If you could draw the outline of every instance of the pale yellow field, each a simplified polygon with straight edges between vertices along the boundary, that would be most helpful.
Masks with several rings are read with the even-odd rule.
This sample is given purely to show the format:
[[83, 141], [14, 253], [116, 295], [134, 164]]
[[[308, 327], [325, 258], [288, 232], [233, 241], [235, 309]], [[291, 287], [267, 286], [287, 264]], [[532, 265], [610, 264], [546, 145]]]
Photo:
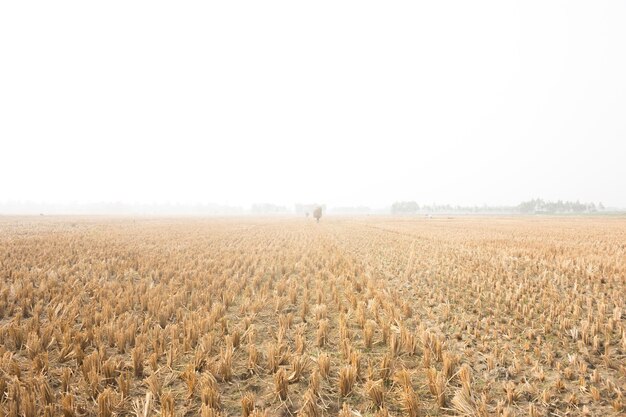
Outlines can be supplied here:
[[626, 218], [323, 218], [319, 225], [308, 219], [155, 219], [0, 217], [0, 416], [228, 416], [269, 415], [416, 416], [455, 415], [504, 416], [624, 415], [626, 384]]

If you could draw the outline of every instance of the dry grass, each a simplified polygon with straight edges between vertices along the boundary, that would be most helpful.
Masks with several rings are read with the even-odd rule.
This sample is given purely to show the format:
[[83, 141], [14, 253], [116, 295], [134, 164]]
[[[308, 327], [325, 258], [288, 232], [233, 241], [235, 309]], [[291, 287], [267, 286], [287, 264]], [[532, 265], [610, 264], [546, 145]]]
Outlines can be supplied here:
[[263, 416], [280, 415], [327, 416], [548, 415], [623, 415], [626, 384], [626, 218], [561, 218], [423, 219], [385, 218], [327, 220], [318, 224], [302, 219], [127, 219], [47, 218], [0, 218], [0, 415], [7, 416], [234, 416]]

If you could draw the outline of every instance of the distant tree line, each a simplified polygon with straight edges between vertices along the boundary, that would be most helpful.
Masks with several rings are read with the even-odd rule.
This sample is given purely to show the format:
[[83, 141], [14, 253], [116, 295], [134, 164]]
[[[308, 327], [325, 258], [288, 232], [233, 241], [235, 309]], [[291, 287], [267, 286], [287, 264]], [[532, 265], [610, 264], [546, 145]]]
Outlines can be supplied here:
[[521, 213], [589, 213], [604, 210], [604, 206], [601, 202], [596, 206], [594, 202], [586, 203], [559, 200], [555, 202], [547, 201], [540, 199], [534, 199], [520, 203], [517, 207]]
[[289, 212], [286, 206], [277, 205], [269, 203], [264, 203], [262, 204], [252, 204], [251, 209], [252, 213], [259, 214], [284, 213]]
[[0, 214], [13, 214], [36, 215], [40, 214], [53, 215], [79, 215], [94, 214], [135, 215], [240, 215], [246, 214], [246, 210], [242, 207], [208, 203], [189, 204], [175, 203], [135, 203], [113, 202], [85, 203], [47, 203], [24, 201], [11, 201], [7, 202], [0, 202]]
[[391, 214], [415, 214], [420, 213], [424, 214], [433, 213], [519, 213], [527, 214], [534, 213], [591, 213], [606, 210], [603, 204], [573, 202], [559, 200], [555, 202], [547, 201], [540, 199], [533, 199], [528, 201], [523, 202], [516, 206], [466, 206], [443, 204], [420, 205], [414, 201], [400, 201], [392, 203], [391, 210]]
[[432, 213], [469, 213], [492, 212], [509, 212], [514, 208], [506, 206], [465, 206], [445, 204], [430, 204], [420, 205], [414, 201], [400, 201], [392, 204], [391, 209], [392, 214], [414, 214], [421, 213], [425, 214]]
[[394, 202], [391, 207], [391, 212], [395, 214], [410, 213], [416, 213], [420, 210], [420, 206], [414, 201], [402, 201], [398, 202]]

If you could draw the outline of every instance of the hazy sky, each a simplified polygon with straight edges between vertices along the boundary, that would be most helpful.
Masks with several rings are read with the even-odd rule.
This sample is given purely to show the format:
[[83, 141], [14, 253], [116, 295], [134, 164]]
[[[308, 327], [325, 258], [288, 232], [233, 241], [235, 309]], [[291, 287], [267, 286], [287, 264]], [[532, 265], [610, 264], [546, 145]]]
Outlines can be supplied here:
[[626, 207], [626, 1], [354, 1], [216, 1], [75, 1], [0, 1], [0, 200], [60, 201], [209, 202], [242, 205], [258, 202], [289, 204], [315, 201], [335, 205], [384, 206], [401, 199], [452, 204], [515, 204], [526, 198], [577, 199]]

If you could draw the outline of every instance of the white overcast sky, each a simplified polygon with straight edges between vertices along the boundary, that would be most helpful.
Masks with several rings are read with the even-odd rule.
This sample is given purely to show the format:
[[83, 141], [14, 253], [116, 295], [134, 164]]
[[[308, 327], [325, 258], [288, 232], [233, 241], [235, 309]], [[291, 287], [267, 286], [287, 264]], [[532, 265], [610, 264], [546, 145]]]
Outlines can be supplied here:
[[528, 198], [576, 199], [626, 207], [626, 1], [611, 1], [319, 1], [99, 1], [0, 1], [0, 201], [23, 200], [52, 202], [210, 202], [228, 204], [322, 202], [332, 205], [369, 205], [379, 208], [400, 199], [453, 204], [515, 204]]

